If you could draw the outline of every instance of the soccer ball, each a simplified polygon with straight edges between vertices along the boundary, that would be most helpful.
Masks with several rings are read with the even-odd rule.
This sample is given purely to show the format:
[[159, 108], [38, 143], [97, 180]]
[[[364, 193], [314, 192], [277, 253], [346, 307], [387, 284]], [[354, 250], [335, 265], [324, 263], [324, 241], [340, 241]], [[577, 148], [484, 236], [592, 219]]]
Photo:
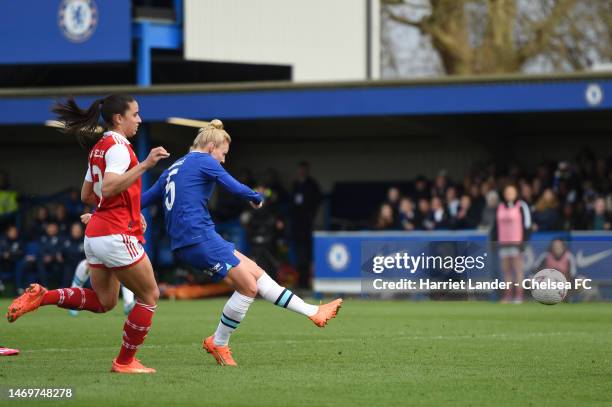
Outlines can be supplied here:
[[554, 269], [543, 269], [533, 276], [531, 294], [535, 300], [543, 304], [549, 305], [553, 305], [563, 301], [567, 294], [567, 281], [564, 275], [560, 272]]

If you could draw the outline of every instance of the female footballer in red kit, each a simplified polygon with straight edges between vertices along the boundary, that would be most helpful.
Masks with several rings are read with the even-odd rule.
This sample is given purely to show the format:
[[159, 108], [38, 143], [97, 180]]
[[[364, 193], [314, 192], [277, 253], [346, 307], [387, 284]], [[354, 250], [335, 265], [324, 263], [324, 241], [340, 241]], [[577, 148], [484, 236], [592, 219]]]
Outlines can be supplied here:
[[[128, 316], [123, 329], [123, 341], [119, 354], [112, 364], [111, 371], [121, 373], [154, 373], [155, 369], [143, 366], [135, 355], [150, 329], [159, 294], [151, 263], [142, 246], [144, 242], [140, 211], [141, 175], [169, 155], [163, 147], [155, 147], [143, 162], [139, 163], [128, 139], [134, 137], [141, 122], [138, 103], [129, 95], [111, 95], [95, 101], [85, 110], [81, 109], [73, 99], [57, 103], [53, 108], [60, 122], [65, 125], [65, 132], [76, 135], [81, 145], [91, 147], [85, 179], [82, 186], [81, 197], [83, 202], [95, 205], [96, 210], [87, 225], [84, 241], [85, 253], [91, 269], [91, 282], [93, 290], [78, 287], [49, 290], [38, 284], [33, 284], [8, 307], [7, 319], [12, 323], [24, 314], [46, 305], [56, 305], [62, 308], [103, 313], [116, 306], [121, 283], [133, 292], [137, 299], [136, 304]], [[107, 131], [101, 134], [96, 129], [101, 115]]]

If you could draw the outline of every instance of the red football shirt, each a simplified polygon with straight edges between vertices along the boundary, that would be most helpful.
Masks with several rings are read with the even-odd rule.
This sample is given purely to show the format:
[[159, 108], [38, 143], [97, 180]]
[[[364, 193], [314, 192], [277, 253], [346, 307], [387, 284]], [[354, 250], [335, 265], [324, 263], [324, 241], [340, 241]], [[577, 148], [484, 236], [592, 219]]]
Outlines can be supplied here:
[[105, 133], [92, 149], [89, 155], [89, 162], [86, 180], [93, 183], [93, 189], [96, 196], [97, 206], [96, 210], [87, 226], [85, 234], [88, 238], [116, 234], [121, 234], [134, 236], [144, 243], [140, 214], [141, 182], [140, 178], [126, 190], [119, 194], [108, 198], [103, 198], [101, 194], [104, 174], [108, 172], [122, 174], [139, 164], [138, 160], [128, 140], [120, 134], [110, 131]]

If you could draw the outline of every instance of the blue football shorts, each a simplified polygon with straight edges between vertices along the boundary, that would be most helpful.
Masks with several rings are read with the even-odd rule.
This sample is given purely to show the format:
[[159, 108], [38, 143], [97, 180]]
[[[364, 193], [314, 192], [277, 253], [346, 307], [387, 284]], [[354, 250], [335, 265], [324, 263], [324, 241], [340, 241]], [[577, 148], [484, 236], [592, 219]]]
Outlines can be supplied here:
[[196, 244], [179, 248], [174, 251], [178, 259], [201, 271], [211, 276], [214, 281], [219, 281], [226, 277], [231, 268], [236, 266], [241, 262], [234, 254], [235, 247], [234, 244], [226, 241], [220, 235], [214, 231], [207, 231], [205, 240]]

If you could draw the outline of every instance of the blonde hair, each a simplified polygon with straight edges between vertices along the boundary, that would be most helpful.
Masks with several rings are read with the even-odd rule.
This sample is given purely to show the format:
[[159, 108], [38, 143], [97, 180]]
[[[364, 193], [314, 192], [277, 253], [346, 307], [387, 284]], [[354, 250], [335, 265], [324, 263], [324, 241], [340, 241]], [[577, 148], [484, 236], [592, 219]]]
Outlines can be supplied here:
[[190, 149], [191, 150], [199, 148], [205, 148], [208, 144], [212, 142], [215, 147], [219, 147], [223, 142], [231, 143], [231, 138], [229, 134], [223, 129], [223, 125], [222, 120], [214, 119], [206, 127], [198, 129], [198, 133], [194, 140]]

